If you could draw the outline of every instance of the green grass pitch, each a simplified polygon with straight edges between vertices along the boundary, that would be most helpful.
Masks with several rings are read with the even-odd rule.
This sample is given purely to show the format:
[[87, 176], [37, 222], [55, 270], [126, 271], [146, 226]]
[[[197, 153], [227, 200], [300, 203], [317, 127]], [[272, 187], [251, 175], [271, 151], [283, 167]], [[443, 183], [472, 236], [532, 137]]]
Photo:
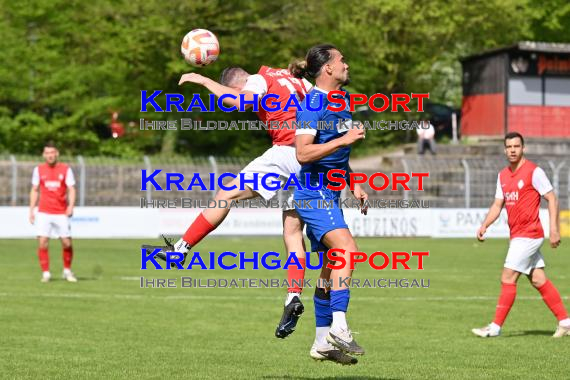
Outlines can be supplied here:
[[[276, 339], [272, 334], [281, 315], [285, 289], [187, 289], [140, 289], [138, 278], [177, 278], [178, 287], [182, 275], [198, 278], [284, 278], [284, 270], [208, 271], [141, 271], [139, 246], [144, 240], [76, 240], [74, 270], [79, 279], [76, 285], [59, 280], [62, 265], [59, 242], [51, 241], [51, 269], [55, 280], [47, 284], [41, 284], [34, 240], [0, 240], [0, 378], [134, 378], [139, 379], [204, 378], [321, 379], [336, 377], [346, 379], [543, 379], [566, 378], [570, 375], [570, 337], [557, 340], [550, 338], [556, 326], [555, 319], [526, 279], [519, 280], [518, 297], [499, 339], [483, 339], [473, 336], [469, 329], [482, 326], [492, 319], [499, 290], [499, 278], [507, 245], [507, 239], [491, 240], [481, 244], [469, 239], [383, 239], [361, 238], [358, 245], [364, 252], [430, 250], [430, 257], [425, 259], [425, 270], [391, 270], [375, 271], [364, 265], [357, 268], [355, 278], [414, 278], [430, 280], [430, 289], [378, 288], [352, 289], [348, 320], [366, 354], [356, 366], [344, 367], [331, 363], [314, 362], [308, 355], [314, 336], [313, 289], [308, 289], [303, 298], [306, 308], [295, 333], [285, 340]], [[197, 247], [202, 250], [283, 251], [281, 238], [208, 238]], [[545, 245], [543, 249], [547, 262], [547, 272], [570, 307], [570, 278], [567, 273], [570, 259], [564, 246], [555, 251]], [[317, 271], [307, 271], [307, 278], [317, 278]]]

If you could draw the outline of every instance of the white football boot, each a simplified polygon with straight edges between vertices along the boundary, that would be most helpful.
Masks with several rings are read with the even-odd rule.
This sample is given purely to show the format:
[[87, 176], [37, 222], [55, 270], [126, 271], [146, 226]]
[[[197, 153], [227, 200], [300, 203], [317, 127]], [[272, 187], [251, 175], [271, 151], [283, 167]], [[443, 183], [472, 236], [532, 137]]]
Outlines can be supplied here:
[[494, 337], [496, 337], [500, 335], [500, 328], [495, 327], [490, 324], [489, 325], [481, 328], [475, 328], [471, 330], [473, 334], [483, 338]]
[[570, 336], [570, 327], [566, 327], [564, 326], [558, 325], [556, 330], [554, 334], [553, 335], [554, 338], [560, 338], [566, 336]]
[[62, 277], [65, 280], [69, 282], [73, 282], [73, 283], [77, 282], [77, 278], [74, 275], [69, 269], [64, 269]]
[[310, 351], [310, 355], [314, 360], [321, 361], [331, 361], [343, 365], [350, 365], [357, 364], [358, 360], [355, 358], [346, 354], [329, 343], [323, 346], [319, 346], [315, 341]]
[[42, 276], [41, 281], [43, 283], [48, 283], [51, 279], [51, 273], [48, 271], [44, 271], [46, 272], [42, 272]]

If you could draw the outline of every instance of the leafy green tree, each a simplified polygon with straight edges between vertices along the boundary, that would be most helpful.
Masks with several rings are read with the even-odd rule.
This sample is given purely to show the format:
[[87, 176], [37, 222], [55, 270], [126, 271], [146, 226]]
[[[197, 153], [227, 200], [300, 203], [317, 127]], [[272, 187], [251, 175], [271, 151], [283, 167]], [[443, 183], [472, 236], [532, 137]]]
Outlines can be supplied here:
[[[182, 93], [189, 99], [193, 93], [207, 94], [200, 86], [177, 86], [181, 73], [195, 70], [216, 79], [224, 67], [238, 64], [253, 74], [263, 65], [285, 68], [293, 58], [302, 57], [311, 45], [327, 42], [337, 45], [349, 60], [352, 80], [348, 90], [361, 93], [430, 92], [430, 100], [457, 106], [461, 103], [461, 69], [457, 58], [527, 39], [567, 43], [570, 39], [570, 5], [565, 0], [495, 0], [464, 2], [457, 1], [365, 0], [356, 3], [330, 0], [315, 2], [293, 0], [282, 3], [250, 0], [238, 1], [211, 0], [167, 2], [156, 0], [101, 0], [90, 2], [54, 0], [29, 0], [25, 2], [0, 0], [0, 50], [2, 54], [0, 69], [0, 150], [16, 153], [36, 153], [46, 139], [57, 140], [66, 153], [90, 155], [102, 154], [127, 157], [143, 154], [224, 155], [257, 155], [269, 145], [267, 133], [259, 131], [139, 131], [139, 120], [178, 120], [182, 118], [225, 121], [255, 119], [253, 113], [140, 112], [140, 91], [161, 89], [166, 93]], [[181, 39], [189, 30], [200, 27], [214, 31], [220, 40], [221, 52], [218, 62], [205, 68], [195, 69], [186, 64], [179, 53]], [[402, 141], [403, 134], [375, 131], [367, 137], [366, 146], [384, 146]], [[110, 139], [108, 129], [113, 111], [118, 111], [127, 131], [126, 136], [116, 140]], [[420, 115], [383, 113], [365, 117], [387, 120], [414, 119]], [[157, 102], [164, 106], [164, 96]]]

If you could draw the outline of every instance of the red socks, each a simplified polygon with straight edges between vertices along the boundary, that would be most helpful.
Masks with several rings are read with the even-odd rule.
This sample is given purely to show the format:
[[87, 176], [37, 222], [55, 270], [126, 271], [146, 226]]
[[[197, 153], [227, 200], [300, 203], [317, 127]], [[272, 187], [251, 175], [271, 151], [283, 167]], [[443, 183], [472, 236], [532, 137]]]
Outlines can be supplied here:
[[516, 284], [512, 283], [502, 283], [501, 292], [496, 309], [496, 313], [493, 322], [498, 325], [502, 326], [511, 308], [514, 303], [516, 296]]
[[[49, 256], [48, 249], [38, 248], [38, 256], [41, 268], [43, 272], [49, 272]], [[63, 265], [64, 269], [70, 269], [72, 261], [73, 255], [73, 247], [63, 248]]]
[[73, 256], [73, 248], [71, 247], [67, 248], [64, 248], [63, 251], [63, 265], [64, 269], [70, 269]]
[[188, 229], [182, 238], [188, 244], [193, 247], [217, 227], [209, 223], [203, 215], [202, 212], [195, 220]]
[[49, 258], [48, 249], [46, 248], [38, 248], [38, 256], [41, 268], [43, 272], [48, 272], [49, 270]]
[[[306, 258], [297, 258], [303, 269], [299, 269], [297, 265], [293, 263], [289, 266], [287, 270], [288, 276], [288, 282], [290, 286], [287, 291], [290, 293], [301, 293], [303, 288], [302, 287], [305, 271], [305, 266]], [[301, 284], [301, 286], [298, 285]]]
[[559, 321], [563, 320], [568, 318], [568, 314], [565, 308], [559, 293], [555, 286], [548, 279], [541, 287], [537, 289], [541, 294], [544, 301], [549, 308]]
[[[537, 289], [541, 294], [544, 301], [555, 316], [559, 322], [569, 317], [565, 308], [559, 293], [555, 286], [548, 279], [541, 287]], [[516, 284], [510, 284], [502, 283], [501, 294], [497, 305], [495, 318], [493, 322], [498, 325], [502, 326], [513, 304], [516, 297]]]

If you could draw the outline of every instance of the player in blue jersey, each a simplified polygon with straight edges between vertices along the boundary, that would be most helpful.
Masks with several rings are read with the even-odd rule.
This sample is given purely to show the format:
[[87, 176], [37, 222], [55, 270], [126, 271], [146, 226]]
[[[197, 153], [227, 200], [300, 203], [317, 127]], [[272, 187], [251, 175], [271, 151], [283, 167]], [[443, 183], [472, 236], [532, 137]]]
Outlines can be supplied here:
[[[350, 171], [348, 162], [352, 144], [364, 138], [364, 129], [352, 128], [352, 116], [348, 109], [348, 94], [344, 93], [347, 108], [339, 112], [327, 110], [328, 101], [327, 96], [330, 91], [338, 90], [346, 91], [341, 87], [349, 82], [349, 67], [340, 51], [332, 45], [316, 45], [309, 50], [305, 62], [299, 62], [291, 68], [292, 73], [298, 77], [306, 77], [315, 78], [316, 85], [307, 95], [301, 104], [301, 110], [297, 111], [297, 122], [305, 127], [296, 129], [296, 156], [302, 167], [299, 181], [304, 189], [295, 191], [295, 200], [308, 200], [312, 208], [297, 208], [297, 211], [307, 226], [307, 234], [311, 241], [312, 251], [321, 251], [334, 248], [345, 250], [346, 255], [359, 249], [345, 222], [342, 210], [339, 206], [340, 191], [332, 191], [326, 188], [327, 183], [326, 174], [333, 169], [345, 170], [347, 178]], [[323, 269], [320, 278], [333, 281], [331, 290], [316, 287], [315, 296], [316, 338], [311, 351], [311, 356], [316, 359], [329, 359], [331, 350], [335, 347], [345, 353], [361, 355], [365, 352], [353, 338], [346, 319], [350, 293], [348, 285], [339, 280], [352, 277], [352, 271], [347, 264], [343, 269]], [[368, 197], [360, 186], [356, 185], [353, 195], [363, 203]], [[314, 188], [321, 180], [324, 184], [321, 190], [306, 190], [306, 177], [308, 172], [310, 179], [310, 185]], [[326, 209], [317, 207], [319, 200], [333, 201], [333, 206]], [[334, 128], [323, 128], [319, 122], [332, 123]], [[351, 360], [342, 364], [355, 364], [357, 359], [347, 355]], [[309, 104], [312, 109], [321, 108], [317, 111], [307, 110]], [[323, 261], [323, 268], [327, 264], [326, 255]], [[361, 209], [361, 213], [366, 213], [366, 209]]]

